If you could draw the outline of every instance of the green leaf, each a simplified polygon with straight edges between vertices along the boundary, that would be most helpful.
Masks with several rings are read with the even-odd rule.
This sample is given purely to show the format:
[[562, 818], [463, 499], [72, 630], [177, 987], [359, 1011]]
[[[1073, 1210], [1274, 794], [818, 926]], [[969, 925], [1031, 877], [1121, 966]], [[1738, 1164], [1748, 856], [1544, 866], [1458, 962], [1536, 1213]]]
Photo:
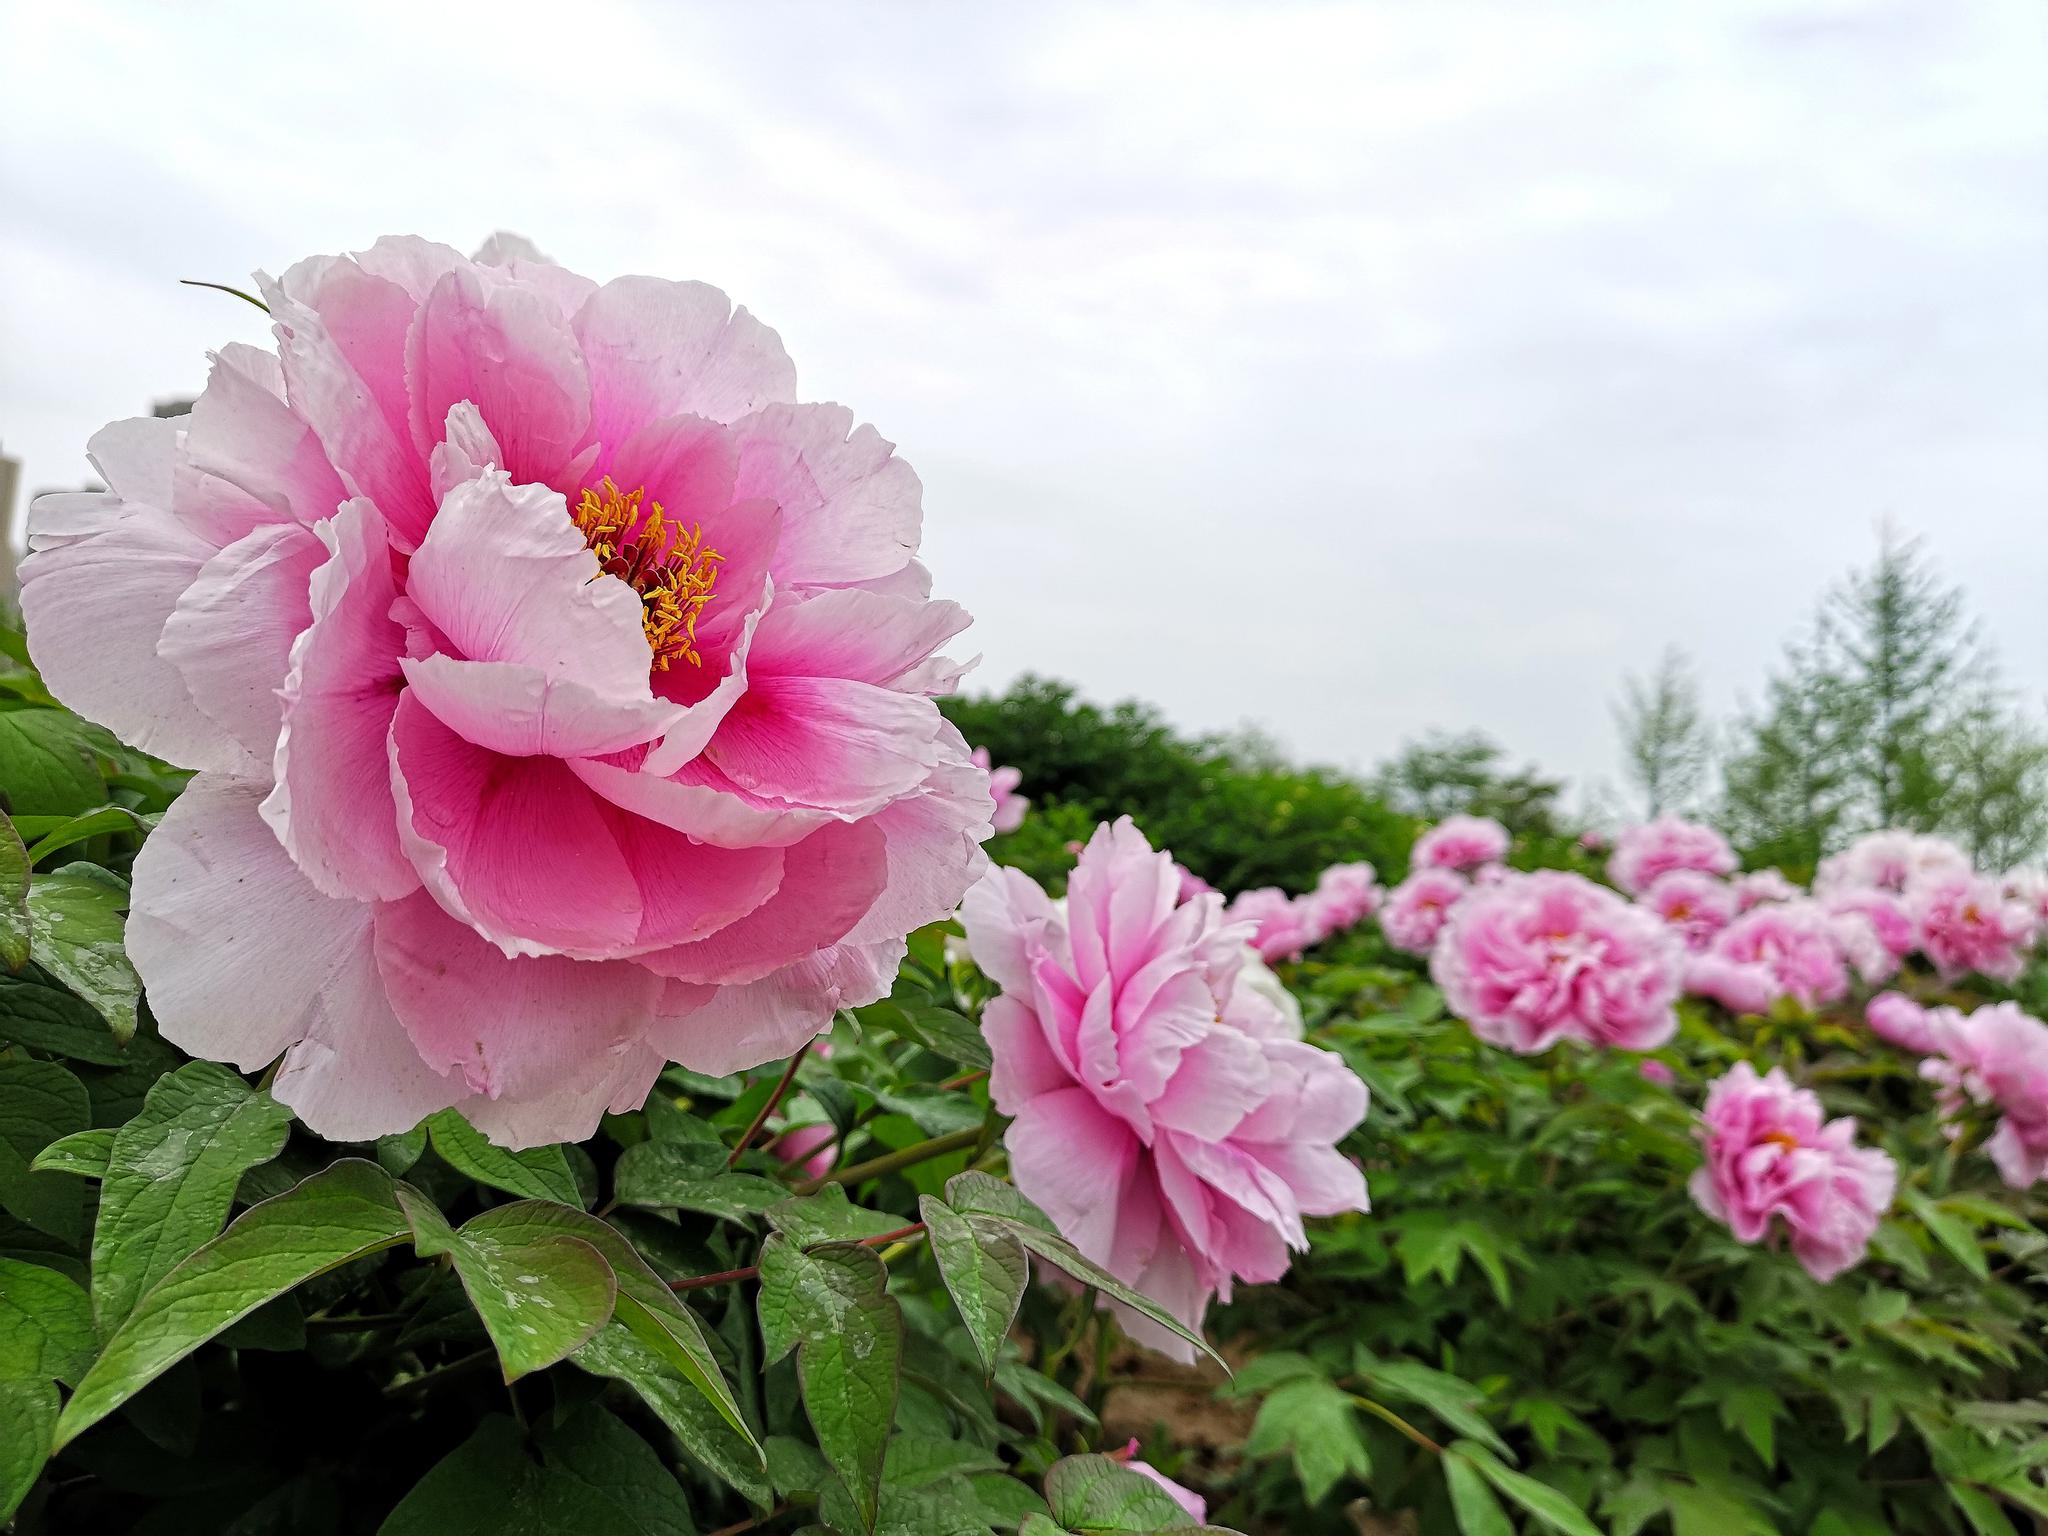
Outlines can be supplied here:
[[601, 1219], [563, 1205], [546, 1202], [518, 1202], [489, 1210], [472, 1219], [462, 1231], [533, 1242], [554, 1236], [570, 1236], [589, 1245], [604, 1257], [616, 1280], [615, 1318], [696, 1387], [759, 1457], [759, 1448], [719, 1367], [702, 1324], [695, 1312], [665, 1284], [622, 1234]]
[[1371, 1475], [1371, 1458], [1360, 1431], [1350, 1395], [1325, 1379], [1308, 1377], [1292, 1379], [1272, 1392], [1261, 1405], [1246, 1444], [1246, 1454], [1255, 1458], [1289, 1453], [1306, 1502], [1318, 1505], [1347, 1474], [1362, 1481]]
[[6, 1432], [0, 1435], [0, 1524], [9, 1520], [26, 1497], [52, 1453], [55, 1427], [60, 1413], [57, 1389], [48, 1382], [0, 1377], [0, 1424], [6, 1425]]
[[652, 1348], [617, 1319], [588, 1342], [572, 1358], [577, 1365], [594, 1375], [621, 1381], [632, 1388], [675, 1435], [689, 1453], [753, 1503], [766, 1508], [774, 1494], [764, 1474], [759, 1450], [751, 1438], [738, 1434], [697, 1385], [687, 1379], [665, 1355]]
[[902, 1217], [891, 1213], [875, 1211], [853, 1204], [841, 1185], [827, 1185], [813, 1194], [784, 1200], [762, 1212], [771, 1227], [802, 1247], [814, 1246], [826, 1242], [859, 1240], [884, 1236], [910, 1224]]
[[1049, 1218], [1008, 1182], [978, 1171], [967, 1171], [956, 1175], [946, 1183], [944, 1197], [948, 1205], [958, 1214], [970, 1218], [980, 1215], [996, 1216], [1036, 1226], [1049, 1233], [1057, 1233], [1057, 1229]]
[[27, 903], [31, 862], [19, 833], [9, 818], [0, 815], [0, 966], [11, 972], [18, 972], [27, 964], [30, 953], [30, 921]]
[[902, 1310], [888, 1292], [886, 1267], [872, 1250], [848, 1243], [802, 1250], [778, 1234], [763, 1245], [758, 1306], [765, 1350], [771, 1363], [796, 1347], [803, 1400], [824, 1455], [844, 1481], [868, 1530], [875, 1528], [886, 1444], [895, 1418], [904, 1340]]
[[382, 1167], [395, 1178], [401, 1178], [414, 1167], [425, 1153], [427, 1142], [427, 1130], [423, 1123], [407, 1133], [379, 1137], [375, 1145], [375, 1158]]
[[1044, 1491], [1054, 1522], [1067, 1531], [1091, 1536], [1095, 1533], [1143, 1533], [1187, 1527], [1188, 1515], [1161, 1486], [1105, 1454], [1068, 1456], [1053, 1465], [1044, 1476]]
[[126, 1043], [135, 1033], [141, 984], [127, 956], [123, 939], [129, 894], [126, 882], [93, 864], [74, 863], [32, 879], [28, 898], [34, 958], [50, 975], [94, 1007], [104, 1018], [117, 1041]]
[[1477, 1408], [1485, 1400], [1482, 1391], [1457, 1377], [1407, 1360], [1376, 1360], [1361, 1348], [1358, 1352], [1359, 1372], [1383, 1394], [1422, 1405], [1454, 1430], [1488, 1445], [1502, 1456], [1513, 1456], [1506, 1443]]
[[1513, 1527], [1504, 1509], [1482, 1475], [1463, 1457], [1448, 1454], [1442, 1461], [1453, 1512], [1462, 1536], [1514, 1536]]
[[693, 1141], [649, 1140], [626, 1150], [614, 1169], [614, 1191], [619, 1203], [643, 1207], [687, 1209], [727, 1220], [746, 1220], [790, 1199], [788, 1187], [772, 1179], [725, 1171], [723, 1148]]
[[69, 817], [104, 802], [107, 794], [83, 722], [64, 710], [33, 708], [0, 712], [0, 803], [0, 809], [12, 817], [48, 816]]
[[70, 1243], [81, 1239], [83, 1228], [83, 1190], [75, 1181], [56, 1172], [31, 1172], [31, 1161], [51, 1143], [88, 1127], [91, 1109], [85, 1087], [74, 1075], [55, 1063], [0, 1056], [0, 1206], [32, 1226]]
[[310, 1278], [406, 1241], [411, 1230], [398, 1206], [390, 1178], [372, 1162], [345, 1158], [318, 1172], [288, 1192], [247, 1209], [222, 1233], [190, 1255], [146, 1294], [111, 1337], [62, 1413], [56, 1434], [59, 1447], [120, 1406], [151, 1381], [234, 1322]]
[[145, 837], [162, 820], [161, 813], [143, 814], [124, 806], [106, 805], [69, 818], [42, 835], [26, 853], [31, 863], [40, 862], [54, 853], [99, 835], [122, 832], [134, 832]]
[[2014, 1528], [1994, 1499], [1982, 1491], [1967, 1484], [1951, 1480], [1943, 1484], [1956, 1508], [1962, 1512], [1978, 1536], [2013, 1536]]
[[918, 1085], [900, 1089], [875, 1089], [877, 1100], [888, 1110], [905, 1116], [927, 1136], [951, 1135], [980, 1126], [985, 1118], [983, 1107], [965, 1092]]
[[1500, 1494], [1532, 1516], [1546, 1528], [1563, 1536], [1602, 1536], [1597, 1528], [1567, 1496], [1549, 1485], [1501, 1464], [1486, 1447], [1471, 1441], [1457, 1441], [1448, 1449], [1467, 1459]]
[[1977, 1279], [1983, 1280], [1989, 1277], [1988, 1264], [1980, 1244], [1968, 1223], [1937, 1206], [1923, 1191], [1907, 1185], [1901, 1192], [1903, 1201], [1920, 1220], [1930, 1235]]
[[54, 1270], [11, 1258], [0, 1257], [0, 1376], [76, 1383], [90, 1364], [97, 1347], [89, 1298], [78, 1284]]
[[395, 1193], [413, 1228], [417, 1249], [423, 1257], [448, 1255], [498, 1354], [506, 1383], [568, 1358], [612, 1318], [617, 1287], [610, 1264], [592, 1244], [560, 1230], [488, 1223], [489, 1211], [454, 1232], [425, 1196], [400, 1183]]
[[115, 1038], [108, 1023], [95, 1008], [56, 982], [43, 968], [32, 963], [18, 974], [0, 973], [0, 1040], [98, 1065], [115, 1066], [130, 1060], [126, 1046]]
[[601, 1406], [587, 1405], [557, 1427], [542, 1426], [534, 1437], [545, 1468], [579, 1518], [566, 1528], [575, 1532], [615, 1530], [635, 1536], [694, 1536], [695, 1524], [688, 1498], [660, 1457], [639, 1434]]
[[937, 1197], [922, 1196], [919, 1204], [943, 1282], [965, 1325], [987, 1378], [992, 1376], [1005, 1341], [1021, 1305], [1029, 1274], [1029, 1258], [1023, 1245], [1013, 1234], [977, 1227]]
[[930, 1006], [885, 1004], [885, 1020], [894, 1032], [936, 1054], [971, 1069], [986, 1070], [993, 1064], [990, 1048], [977, 1025], [953, 1011]]
[[256, 1094], [238, 1075], [211, 1061], [193, 1061], [159, 1080], [149, 1091], [139, 1114], [116, 1132], [103, 1179], [100, 1212], [92, 1243], [94, 1314], [103, 1338], [125, 1319], [143, 1294], [180, 1261], [219, 1232], [230, 1212], [237, 1186], [245, 1172], [276, 1157], [287, 1139], [291, 1115], [266, 1093]]
[[1740, 1431], [1766, 1467], [1775, 1467], [1774, 1420], [1786, 1416], [1787, 1409], [1777, 1392], [1756, 1382], [1730, 1385], [1719, 1391], [1716, 1401], [1720, 1419], [1724, 1427]]
[[481, 1183], [517, 1197], [545, 1200], [582, 1207], [580, 1193], [561, 1146], [554, 1144], [513, 1152], [495, 1145], [451, 1108], [430, 1117], [426, 1124], [435, 1152], [452, 1168]]

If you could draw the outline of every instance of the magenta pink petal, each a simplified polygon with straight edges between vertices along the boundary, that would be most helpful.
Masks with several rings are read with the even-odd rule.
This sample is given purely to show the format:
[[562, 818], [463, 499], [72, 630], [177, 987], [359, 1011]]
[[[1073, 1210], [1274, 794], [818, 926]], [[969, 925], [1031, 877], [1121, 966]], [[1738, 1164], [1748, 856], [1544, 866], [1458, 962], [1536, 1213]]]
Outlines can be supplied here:
[[828, 678], [758, 677], [722, 721], [706, 752], [713, 764], [744, 789], [770, 800], [866, 815], [919, 788], [938, 761], [937, 718], [926, 701], [863, 683]]
[[733, 429], [741, 451], [736, 496], [767, 498], [782, 510], [782, 535], [773, 572], [778, 586], [849, 586], [900, 573], [916, 552], [921, 530], [921, 485], [908, 465], [893, 456], [893, 446], [867, 425], [855, 429], [853, 413], [837, 405], [771, 405], [736, 422]]
[[768, 404], [795, 399], [795, 373], [776, 333], [710, 285], [633, 276], [603, 284], [584, 304], [572, 323], [591, 377], [591, 434], [604, 445], [622, 444], [644, 426], [663, 417], [691, 414], [726, 423]]

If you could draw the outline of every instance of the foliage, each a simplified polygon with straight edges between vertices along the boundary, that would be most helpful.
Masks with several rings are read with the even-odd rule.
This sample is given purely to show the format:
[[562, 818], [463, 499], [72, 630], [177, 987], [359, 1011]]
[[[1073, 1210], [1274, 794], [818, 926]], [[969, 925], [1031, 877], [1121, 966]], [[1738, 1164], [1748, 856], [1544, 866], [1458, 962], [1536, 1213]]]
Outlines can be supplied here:
[[1640, 798], [1643, 819], [1692, 812], [1705, 788], [1712, 757], [1710, 734], [1699, 697], [1698, 683], [1683, 653], [1673, 646], [1663, 653], [1654, 672], [1646, 678], [1628, 677], [1614, 715], [1622, 738], [1625, 773]]
[[1519, 840], [1556, 840], [1564, 835], [1557, 804], [1562, 784], [1542, 777], [1532, 766], [1508, 768], [1503, 748], [1481, 733], [1432, 733], [1409, 745], [1377, 770], [1372, 785], [1391, 805], [1421, 822], [1433, 823], [1455, 814], [1489, 817], [1501, 823]]

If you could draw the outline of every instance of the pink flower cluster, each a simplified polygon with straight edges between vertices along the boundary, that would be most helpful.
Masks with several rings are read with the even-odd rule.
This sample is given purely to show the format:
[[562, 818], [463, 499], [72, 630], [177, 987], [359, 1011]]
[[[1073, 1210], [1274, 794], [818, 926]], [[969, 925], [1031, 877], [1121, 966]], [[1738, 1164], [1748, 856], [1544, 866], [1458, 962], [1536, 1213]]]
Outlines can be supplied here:
[[[1383, 894], [1371, 863], [1358, 862], [1332, 865], [1320, 874], [1315, 891], [1293, 898], [1277, 887], [1261, 887], [1241, 892], [1228, 907], [1230, 921], [1252, 924], [1252, 946], [1263, 960], [1298, 959], [1307, 949], [1357, 925], [1377, 911]], [[1205, 882], [1178, 867], [1182, 898], [1210, 889]]]
[[1476, 888], [1454, 907], [1432, 953], [1431, 973], [1449, 1005], [1483, 1040], [1520, 1053], [1536, 1053], [1565, 1038], [1634, 1050], [1655, 1049], [1674, 1034], [1683, 945], [1676, 935], [1650, 913], [1580, 875], [1546, 870], [1508, 876], [1495, 884]]
[[1983, 1005], [1967, 1015], [1952, 1006], [1925, 1007], [1898, 992], [1874, 996], [1866, 1010], [1867, 1023], [1878, 1037], [1922, 1056], [1921, 1075], [1938, 1086], [1942, 1108], [1953, 1122], [1970, 1105], [1997, 1109], [2001, 1119], [1984, 1146], [2008, 1186], [2021, 1190], [2048, 1177], [2048, 1025], [2025, 1013], [2017, 1002]]
[[1434, 947], [1452, 911], [1472, 888], [1471, 882], [1461, 873], [1442, 868], [1424, 868], [1416, 870], [1389, 892], [1378, 917], [1384, 938], [1394, 947], [1413, 954], [1428, 954]]
[[1504, 826], [1492, 819], [1467, 815], [1454, 815], [1431, 827], [1418, 838], [1410, 854], [1410, 873], [1426, 869], [1442, 869], [1468, 873], [1483, 865], [1499, 863], [1508, 853], [1510, 838]]
[[1613, 884], [1631, 895], [1643, 895], [1660, 877], [1681, 869], [1716, 876], [1728, 876], [1736, 870], [1738, 861], [1727, 841], [1710, 827], [1673, 817], [1664, 817], [1629, 828], [1619, 835], [1606, 870]]
[[117, 422], [91, 444], [109, 492], [39, 499], [21, 574], [31, 647], [54, 693], [134, 744], [199, 772], [136, 860], [127, 943], [165, 1037], [194, 1054], [256, 1069], [282, 1056], [273, 1091], [318, 1133], [352, 1140], [401, 1131], [453, 1104], [495, 1140], [514, 1146], [588, 1136], [605, 1110], [638, 1107], [666, 1060], [721, 1074], [787, 1054], [847, 1006], [887, 994], [909, 930], [947, 914], [986, 865], [990, 782], [933, 704], [962, 671], [936, 651], [969, 622], [919, 565], [920, 482], [889, 444], [840, 406], [797, 403], [793, 368], [775, 332], [706, 285], [630, 276], [599, 286], [502, 237], [476, 256], [404, 237], [260, 278], [279, 351], [225, 347], [188, 419]]
[[[995, 1059], [990, 1086], [997, 1109], [1015, 1118], [1006, 1137], [1013, 1179], [1084, 1254], [1194, 1326], [1213, 1295], [1228, 1298], [1234, 1280], [1275, 1281], [1306, 1241], [1303, 1217], [1367, 1209], [1364, 1176], [1335, 1147], [1367, 1111], [1366, 1086], [1336, 1057], [1301, 1041], [1299, 1015], [1276, 1001], [1246, 945], [1250, 925], [1225, 920], [1218, 896], [1179, 901], [1176, 868], [1125, 818], [1097, 830], [1070, 877], [1064, 909], [1017, 869], [995, 868], [968, 894], [961, 914], [973, 959], [1002, 990], [984, 1011], [982, 1027]], [[1193, 1356], [1165, 1330], [1127, 1314], [1131, 1334], [1186, 1359]]]
[[1022, 777], [1021, 771], [1013, 767], [992, 767], [990, 754], [986, 748], [976, 747], [970, 755], [974, 765], [988, 772], [991, 793], [995, 803], [992, 827], [997, 835], [1015, 831], [1023, 822], [1031, 802], [1029, 798], [1016, 793]]
[[1737, 1239], [1749, 1244], [1763, 1240], [1775, 1221], [1784, 1224], [1794, 1256], [1816, 1280], [1827, 1282], [1860, 1261], [1896, 1190], [1895, 1162], [1883, 1150], [1856, 1146], [1857, 1123], [1849, 1116], [1826, 1122], [1818, 1096], [1794, 1085], [1779, 1068], [1760, 1076], [1744, 1061], [1710, 1086], [1702, 1117], [1705, 1162], [1690, 1181], [1693, 1198], [1708, 1215], [1727, 1224]]
[[1808, 1010], [1840, 999], [1848, 993], [1851, 977], [1843, 926], [1814, 903], [1804, 900], [1757, 906], [1735, 918], [1686, 963], [1684, 978], [1688, 992], [1711, 998], [1732, 1012], [1763, 1013], [1779, 998], [1791, 998]]

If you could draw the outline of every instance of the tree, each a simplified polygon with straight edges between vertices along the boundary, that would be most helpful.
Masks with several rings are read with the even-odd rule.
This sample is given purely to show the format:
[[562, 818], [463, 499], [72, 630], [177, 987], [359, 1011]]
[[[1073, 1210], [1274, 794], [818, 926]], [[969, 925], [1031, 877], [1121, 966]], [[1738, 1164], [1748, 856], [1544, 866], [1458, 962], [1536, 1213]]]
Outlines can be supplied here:
[[1711, 737], [1700, 703], [1697, 682], [1683, 652], [1674, 646], [1665, 650], [1654, 673], [1647, 677], [1627, 676], [1623, 696], [1614, 711], [1623, 746], [1624, 774], [1641, 796], [1646, 817], [1694, 810], [1706, 781], [1712, 757]]
[[1846, 703], [1844, 681], [1830, 670], [1817, 646], [1789, 644], [1785, 668], [1768, 682], [1765, 705], [1736, 728], [1745, 744], [1726, 763], [1722, 817], [1725, 829], [1752, 867], [1774, 866], [1804, 876], [1854, 827], [1854, 790], [1847, 762], [1850, 750], [1841, 735], [1856, 712]]
[[1934, 770], [1946, 788], [1949, 811], [1944, 829], [1967, 849], [1980, 869], [2006, 869], [2036, 858], [2048, 844], [2048, 737], [2039, 723], [2020, 715], [1996, 689], [1988, 685], [1972, 691], [1938, 745]]
[[1550, 838], [1559, 835], [1557, 803], [1562, 782], [1541, 777], [1531, 764], [1515, 770], [1505, 764], [1505, 749], [1482, 733], [1431, 732], [1380, 766], [1370, 783], [1392, 808], [1430, 824], [1456, 813], [1488, 816], [1500, 821], [1515, 837]]

